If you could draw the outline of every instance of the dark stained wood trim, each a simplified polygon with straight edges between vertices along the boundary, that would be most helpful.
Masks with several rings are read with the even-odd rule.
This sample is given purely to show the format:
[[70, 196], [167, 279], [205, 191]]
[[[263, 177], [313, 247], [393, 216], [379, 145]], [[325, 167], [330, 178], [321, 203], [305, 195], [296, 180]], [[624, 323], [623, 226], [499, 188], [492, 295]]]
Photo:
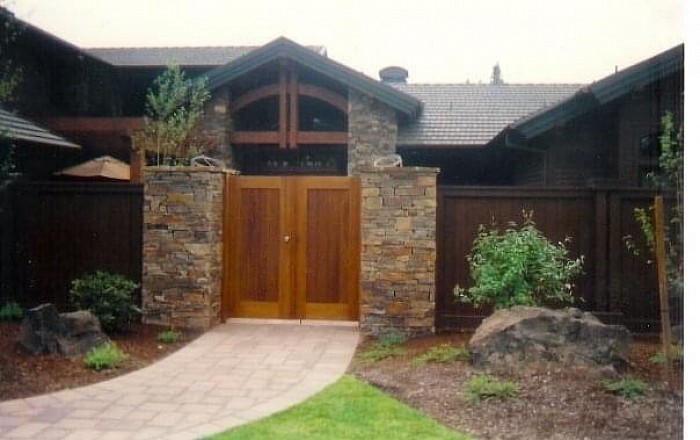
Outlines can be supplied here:
[[290, 82], [289, 89], [290, 97], [290, 119], [289, 142], [291, 148], [297, 148], [298, 144], [299, 120], [299, 101], [298, 96], [299, 92], [298, 73], [297, 69], [293, 68], [290, 73]]
[[[346, 145], [349, 140], [347, 132], [307, 132], [303, 131], [298, 133], [298, 144], [319, 144]], [[231, 143], [236, 144], [279, 144], [279, 132], [265, 131], [267, 132], [250, 132], [240, 131], [232, 134], [230, 138]]]
[[232, 134], [230, 139], [232, 143], [237, 144], [279, 144], [279, 132], [266, 131], [264, 132], [253, 132], [239, 131]]
[[327, 89], [307, 84], [299, 84], [299, 94], [305, 96], [311, 97], [325, 102], [346, 114], [348, 113], [348, 104], [347, 99], [342, 96]]
[[279, 83], [279, 93], [280, 97], [279, 102], [279, 148], [287, 148], [288, 124], [288, 66], [284, 59], [280, 62]]
[[256, 101], [273, 96], [278, 96], [279, 92], [279, 84], [271, 84], [273, 85], [264, 86], [250, 91], [242, 95], [235, 100], [231, 108], [231, 112], [234, 113]]
[[300, 131], [298, 134], [298, 144], [341, 144], [346, 145], [349, 141], [348, 133], [344, 132], [312, 132]]
[[126, 135], [130, 135], [135, 131], [143, 129], [144, 125], [144, 119], [139, 117], [48, 117], [41, 120], [42, 123], [52, 130], [62, 132], [88, 132], [95, 133], [99, 132], [120, 133]]

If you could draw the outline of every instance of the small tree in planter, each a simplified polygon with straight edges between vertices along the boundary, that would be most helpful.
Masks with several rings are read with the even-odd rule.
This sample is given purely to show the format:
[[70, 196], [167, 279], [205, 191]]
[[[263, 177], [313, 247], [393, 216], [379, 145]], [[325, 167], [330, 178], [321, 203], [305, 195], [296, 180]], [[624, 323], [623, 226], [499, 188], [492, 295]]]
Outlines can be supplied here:
[[194, 156], [201, 153], [205, 143], [197, 133], [196, 128], [204, 113], [204, 104], [210, 99], [211, 95], [207, 88], [207, 82], [206, 78], [187, 79], [184, 73], [178, 65], [170, 64], [164, 72], [155, 79], [152, 86], [147, 93], [145, 125], [143, 131], [135, 134], [134, 141], [137, 149], [145, 151], [155, 155], [157, 165], [183, 165]]
[[523, 212], [523, 222], [519, 225], [513, 222], [503, 232], [493, 225], [490, 230], [481, 224], [471, 252], [467, 257], [471, 275], [475, 283], [473, 287], [466, 289], [456, 285], [453, 293], [462, 301], [478, 307], [492, 303], [497, 309], [508, 308], [518, 305], [527, 306], [541, 306], [555, 303], [565, 305], [574, 303], [572, 279], [583, 272], [583, 255], [573, 260], [568, 257], [568, 251], [563, 243], [553, 244], [536, 228], [532, 212]]

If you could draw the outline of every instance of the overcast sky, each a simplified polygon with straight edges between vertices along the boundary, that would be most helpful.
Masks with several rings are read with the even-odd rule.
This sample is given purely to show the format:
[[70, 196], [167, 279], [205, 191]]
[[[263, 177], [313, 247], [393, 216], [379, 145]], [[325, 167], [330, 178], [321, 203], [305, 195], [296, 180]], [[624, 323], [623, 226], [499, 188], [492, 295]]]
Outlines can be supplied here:
[[65, 40], [82, 47], [235, 45], [262, 45], [279, 36], [285, 36], [299, 43], [325, 45], [331, 58], [375, 78], [379, 69], [391, 65], [399, 65], [409, 69], [409, 82], [488, 82], [494, 64], [500, 63], [504, 80], [511, 83], [587, 83], [613, 73], [616, 65], [623, 68], [683, 42], [683, 0], [419, 0], [388, 1], [383, 0], [91, 0], [7, 0], [3, 2], [21, 18]]

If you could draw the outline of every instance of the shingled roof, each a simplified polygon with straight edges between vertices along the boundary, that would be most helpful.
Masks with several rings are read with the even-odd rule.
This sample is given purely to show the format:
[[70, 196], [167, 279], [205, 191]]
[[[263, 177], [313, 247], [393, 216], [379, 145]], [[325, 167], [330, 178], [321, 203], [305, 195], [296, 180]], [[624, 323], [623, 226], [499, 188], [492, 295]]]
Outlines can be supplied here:
[[398, 146], [466, 146], [481, 147], [485, 145], [510, 124], [538, 110], [548, 107], [569, 97], [579, 89], [582, 85], [568, 84], [510, 84], [502, 85], [480, 84], [416, 84], [392, 83], [391, 85], [404, 92], [417, 98], [423, 102], [423, 112], [416, 121], [399, 129]]
[[[169, 63], [175, 63], [181, 66], [217, 67], [226, 64], [247, 54], [261, 46], [212, 46], [208, 47], [170, 47], [94, 48], [84, 49], [87, 53], [112, 65], [122, 67], [156, 67], [165, 66]], [[327, 50], [322, 46], [306, 46], [311, 50], [325, 56]]]
[[61, 137], [42, 127], [35, 123], [15, 115], [1, 107], [0, 108], [0, 137], [4, 137], [19, 141], [23, 141], [34, 144], [46, 145], [71, 148], [81, 148], [80, 146]]

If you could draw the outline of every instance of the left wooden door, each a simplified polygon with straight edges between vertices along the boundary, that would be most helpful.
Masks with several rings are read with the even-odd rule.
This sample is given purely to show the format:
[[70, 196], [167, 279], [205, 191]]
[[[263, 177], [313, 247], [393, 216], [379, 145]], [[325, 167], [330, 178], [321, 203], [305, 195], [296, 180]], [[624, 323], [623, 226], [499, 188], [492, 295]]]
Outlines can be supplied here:
[[227, 218], [236, 220], [227, 222], [226, 240], [229, 247], [225, 267], [225, 290], [236, 294], [224, 294], [224, 311], [227, 316], [234, 316], [260, 318], [292, 318], [292, 304], [290, 287], [292, 272], [287, 262], [291, 256], [290, 237], [288, 237], [292, 215], [286, 202], [288, 189], [282, 177], [247, 177], [245, 178], [232, 178], [227, 191]]

